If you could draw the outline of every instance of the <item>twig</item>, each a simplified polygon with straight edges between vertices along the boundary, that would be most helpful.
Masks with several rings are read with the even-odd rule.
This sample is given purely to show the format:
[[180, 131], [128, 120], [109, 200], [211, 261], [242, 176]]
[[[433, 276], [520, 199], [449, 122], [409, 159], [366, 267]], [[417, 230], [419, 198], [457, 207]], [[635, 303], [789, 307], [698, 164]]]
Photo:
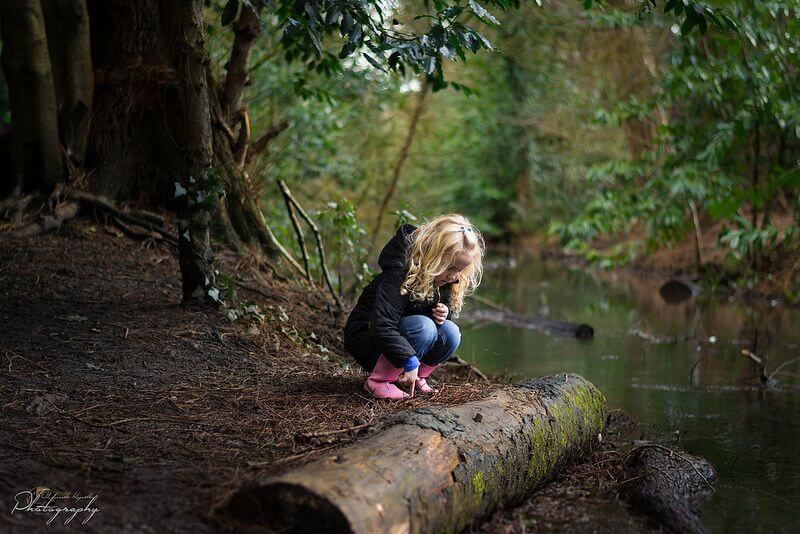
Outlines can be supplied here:
[[354, 432], [374, 425], [375, 423], [370, 422], [342, 429], [329, 431], [300, 434], [301, 437], [308, 439], [324, 437], [345, 433]]
[[450, 360], [451, 362], [461, 366], [465, 366], [469, 368], [471, 372], [473, 372], [484, 381], [490, 381], [489, 377], [474, 365], [468, 362], [457, 356], [453, 356]]
[[245, 160], [247, 162], [261, 154], [272, 140], [285, 130], [289, 128], [290, 124], [285, 119], [272, 126], [259, 138], [250, 144]]
[[649, 448], [657, 448], [670, 453], [670, 455], [674, 455], [688, 463], [693, 469], [713, 491], [714, 487], [702, 473], [698, 469], [691, 460], [678, 451], [669, 448], [658, 444], [651, 443], [637, 446], [627, 453], [628, 456], [642, 449]]
[[252, 285], [249, 285], [240, 281], [235, 280], [236, 285], [242, 288], [256, 293], [264, 297], [285, 302], [289, 302], [286, 298], [276, 294], [271, 294], [256, 287]]
[[231, 146], [235, 145], [236, 137], [232, 130], [223, 117], [219, 114], [215, 114], [214, 117], [217, 123], [221, 128], [228, 140]]
[[740, 350], [742, 354], [750, 358], [758, 364], [761, 365], [762, 363], [762, 359], [760, 358], [751, 351], [747, 349], [744, 348]]
[[281, 191], [283, 195], [287, 211], [291, 222], [294, 229], [301, 252], [302, 257], [304, 264], [306, 277], [314, 287], [314, 284], [310, 269], [309, 256], [302, 228], [297, 218], [293, 204], [287, 189], [281, 186]]
[[756, 444], [754, 444], [740, 452], [734, 459], [731, 465], [729, 472], [731, 474], [733, 474], [733, 472], [735, 465], [739, 458], [747, 452], [755, 448], [757, 448], [762, 451], [763, 454], [764, 450], [760, 445]]
[[[142, 240], [150, 239], [154, 236], [149, 233], [139, 232], [127, 225], [123, 222], [117, 217], [113, 215], [112, 220], [115, 226], [120, 229], [123, 233], [132, 238]], [[160, 234], [154, 234], [159, 238], [161, 238]]]
[[305, 276], [304, 270], [291, 254], [280, 242], [274, 234], [269, 226], [263, 213], [259, 208], [257, 214], [261, 223], [268, 235], [272, 243], [278, 250], [301, 275]]
[[769, 376], [769, 380], [772, 380], [773, 377], [780, 372], [780, 370], [789, 365], [798, 361], [800, 361], [800, 357], [796, 357], [783, 363], [776, 368]]
[[271, 461], [255, 462], [248, 462], [248, 467], [259, 467], [281, 463], [286, 463], [301, 459], [314, 454], [324, 452], [339, 446], [339, 443], [322, 448], [311, 450], [304, 453], [298, 454], [284, 458]]
[[336, 303], [341, 308], [342, 302], [333, 286], [329, 270], [328, 269], [324, 247], [319, 229], [312, 219], [308, 216], [300, 204], [292, 196], [290, 191], [283, 180], [278, 180], [278, 183], [284, 194], [291, 202], [310, 227], [314, 234], [320, 258], [320, 262], [326, 283], [330, 292]]

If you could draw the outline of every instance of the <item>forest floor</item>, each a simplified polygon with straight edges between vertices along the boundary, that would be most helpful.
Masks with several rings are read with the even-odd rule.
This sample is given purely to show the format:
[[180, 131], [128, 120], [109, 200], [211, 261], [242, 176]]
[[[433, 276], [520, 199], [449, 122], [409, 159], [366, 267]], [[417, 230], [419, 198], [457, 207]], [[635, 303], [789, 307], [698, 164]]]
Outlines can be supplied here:
[[[173, 248], [163, 243], [147, 246], [101, 224], [77, 220], [57, 233], [23, 240], [0, 239], [0, 532], [76, 527], [86, 531], [205, 532], [222, 530], [212, 510], [246, 479], [278, 471], [312, 458], [320, 452], [347, 444], [387, 414], [433, 404], [455, 404], [478, 398], [495, 385], [480, 379], [465, 367], [447, 365], [435, 380], [441, 391], [433, 400], [422, 396], [396, 403], [372, 399], [362, 388], [365, 375], [342, 350], [341, 330], [347, 313], [334, 313], [324, 295], [294, 283], [282, 282], [224, 253], [217, 256], [219, 268], [237, 280], [239, 301], [258, 305], [264, 320], [248, 317], [231, 322], [224, 313], [180, 304], [180, 274]], [[64, 513], [45, 526], [48, 516], [18, 511], [11, 515], [17, 493], [39, 487], [79, 494], [63, 505], [78, 506], [89, 504], [100, 510], [83, 526], [87, 511], [64, 526], [69, 516]]]
[[[236, 280], [239, 304], [259, 306], [260, 321], [254, 312], [231, 322], [223, 312], [180, 304], [180, 273], [172, 246], [163, 243], [147, 244], [127, 238], [112, 227], [78, 220], [51, 234], [18, 241], [0, 237], [0, 532], [61, 531], [214, 532], [235, 530], [216, 510], [240, 486], [253, 478], [274, 474], [356, 440], [388, 414], [433, 404], [452, 405], [478, 399], [505, 379], [481, 380], [469, 367], [447, 364], [433, 381], [441, 390], [433, 399], [421, 396], [402, 402], [378, 401], [361, 389], [365, 375], [342, 350], [341, 330], [348, 311], [336, 313], [324, 295], [296, 283], [283, 281], [225, 253], [217, 254], [218, 267]], [[631, 512], [617, 494], [625, 474], [620, 445], [611, 434], [583, 463], [566, 468], [556, 480], [519, 505], [475, 522], [470, 532], [581, 531], [639, 531], [648, 528], [640, 515]], [[38, 488], [70, 497], [53, 505], [96, 508], [97, 512], [62, 513], [47, 524], [52, 514], [12, 513], [18, 493]]]

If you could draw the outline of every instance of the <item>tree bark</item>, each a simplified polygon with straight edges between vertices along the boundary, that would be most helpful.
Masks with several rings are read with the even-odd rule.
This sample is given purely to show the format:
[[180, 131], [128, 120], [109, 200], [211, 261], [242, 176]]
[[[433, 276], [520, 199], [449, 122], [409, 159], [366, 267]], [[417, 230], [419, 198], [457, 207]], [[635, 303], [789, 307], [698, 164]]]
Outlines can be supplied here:
[[231, 145], [225, 133], [219, 101], [214, 90], [210, 71], [207, 71], [211, 112], [217, 126], [212, 131], [214, 165], [222, 177], [226, 193], [223, 207], [226, 220], [240, 242], [257, 254], [262, 253], [269, 258], [276, 258], [279, 253], [268, 228], [263, 223], [263, 218], [258, 200], [263, 194], [259, 185], [253, 182], [249, 175], [237, 165], [231, 150]]
[[174, 193], [173, 181], [164, 177], [176, 175], [180, 167], [179, 146], [165, 126], [165, 121], [174, 111], [165, 106], [166, 92], [178, 83], [175, 70], [168, 59], [165, 44], [165, 29], [162, 22], [159, 0], [89, 0], [92, 58], [95, 74], [94, 112], [92, 120], [86, 166], [93, 170], [87, 181], [90, 191], [113, 200], [137, 200], [146, 204], [164, 206]]
[[260, 4], [252, 8], [247, 3], [243, 3], [239, 19], [232, 25], [235, 36], [230, 58], [226, 65], [227, 73], [224, 86], [220, 96], [220, 104], [224, 118], [232, 125], [234, 117], [242, 110], [242, 97], [244, 89], [248, 82], [249, 62], [253, 44], [259, 33], [259, 24], [258, 13], [261, 8]]
[[483, 400], [448, 408], [432, 407], [397, 415], [386, 427], [366, 439], [285, 474], [252, 482], [235, 493], [221, 511], [245, 522], [265, 524], [278, 530], [308, 532], [459, 532], [474, 519], [520, 500], [556, 474], [560, 466], [583, 453], [604, 429], [606, 402], [602, 394], [581, 376], [570, 374], [525, 380], [516, 386], [496, 391]]
[[12, 139], [13, 185], [9, 188], [14, 195], [24, 191], [40, 190], [47, 195], [63, 177], [63, 167], [58, 136], [55, 92], [43, 15], [40, 0], [4, 0], [0, 5], [0, 32], [3, 41], [2, 64], [8, 86], [12, 121]]
[[89, 24], [89, 17], [85, 0], [45, 0], [43, 4], [50, 58], [53, 72], [58, 110], [58, 121], [61, 141], [68, 155], [79, 165], [83, 164], [86, 148], [93, 102], [94, 78], [91, 56]]
[[712, 483], [718, 479], [714, 466], [704, 458], [672, 450], [653, 444], [643, 446], [633, 450], [628, 462], [628, 484], [623, 487], [623, 494], [637, 509], [656, 518], [666, 526], [669, 531], [679, 533], [703, 534], [708, 532], [701, 522], [699, 515], [701, 505], [713, 495], [714, 489]]
[[214, 175], [210, 175], [213, 155], [212, 132], [207, 73], [208, 58], [204, 46], [202, 2], [198, 0], [164, 0], [161, 5], [167, 50], [177, 77], [177, 82], [168, 93], [168, 102], [174, 103], [173, 112], [168, 118], [169, 134], [177, 143], [178, 170], [176, 179], [188, 193], [176, 196], [179, 200], [179, 260], [182, 276], [184, 301], [196, 301], [202, 303], [218, 303], [219, 298], [210, 240], [211, 209], [203, 199], [212, 199]]

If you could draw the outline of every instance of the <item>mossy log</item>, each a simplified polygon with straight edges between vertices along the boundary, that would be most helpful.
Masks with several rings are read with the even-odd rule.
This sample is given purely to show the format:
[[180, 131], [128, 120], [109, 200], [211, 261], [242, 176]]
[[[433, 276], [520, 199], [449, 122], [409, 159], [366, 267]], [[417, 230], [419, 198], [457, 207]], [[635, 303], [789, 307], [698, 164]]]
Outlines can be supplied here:
[[223, 508], [226, 514], [243, 522], [264, 524], [274, 528], [296, 532], [354, 532], [359, 533], [458, 532], [475, 519], [523, 498], [557, 473], [559, 466], [583, 453], [604, 429], [606, 400], [589, 381], [576, 374], [560, 374], [537, 379], [529, 379], [490, 394], [484, 399], [452, 407], [432, 407], [399, 414], [366, 439], [292, 471], [249, 484], [235, 493]]

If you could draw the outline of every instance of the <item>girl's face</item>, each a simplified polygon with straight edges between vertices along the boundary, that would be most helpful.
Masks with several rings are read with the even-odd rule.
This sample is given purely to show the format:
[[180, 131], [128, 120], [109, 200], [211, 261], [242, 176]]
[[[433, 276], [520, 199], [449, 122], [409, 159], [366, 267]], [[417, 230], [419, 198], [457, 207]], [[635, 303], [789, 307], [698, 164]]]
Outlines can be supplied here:
[[472, 262], [472, 255], [469, 253], [461, 253], [456, 256], [452, 264], [445, 271], [434, 278], [434, 283], [436, 286], [440, 286], [444, 284], [453, 282], [459, 279], [461, 274]]

